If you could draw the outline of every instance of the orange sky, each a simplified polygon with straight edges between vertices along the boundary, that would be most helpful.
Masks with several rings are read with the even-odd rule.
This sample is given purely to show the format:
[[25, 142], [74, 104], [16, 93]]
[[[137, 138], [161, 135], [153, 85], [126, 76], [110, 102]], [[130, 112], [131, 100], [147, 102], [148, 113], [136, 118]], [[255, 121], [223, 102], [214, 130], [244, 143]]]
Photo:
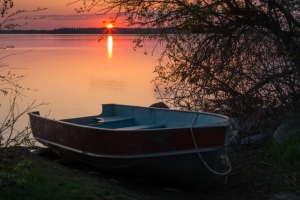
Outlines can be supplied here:
[[[73, 0], [38, 0], [40, 1], [32, 0], [14, 0], [14, 10], [21, 10], [25, 9], [27, 10], [31, 10], [39, 8], [48, 8], [47, 10], [33, 13], [24, 14], [28, 17], [35, 18], [33, 17], [39, 18], [44, 15], [45, 19], [33, 20], [25, 20], [28, 24], [16, 29], [29, 30], [27, 29], [45, 30], [68, 27], [84, 28], [85, 27], [103, 27], [106, 25], [102, 22], [108, 20], [109, 16], [101, 17], [95, 14], [97, 10], [95, 9], [88, 13], [76, 14], [75, 10], [76, 6], [78, 8], [83, 4], [79, 3], [72, 5], [66, 5], [75, 1]], [[24, 22], [19, 21], [18, 24], [24, 24]]]

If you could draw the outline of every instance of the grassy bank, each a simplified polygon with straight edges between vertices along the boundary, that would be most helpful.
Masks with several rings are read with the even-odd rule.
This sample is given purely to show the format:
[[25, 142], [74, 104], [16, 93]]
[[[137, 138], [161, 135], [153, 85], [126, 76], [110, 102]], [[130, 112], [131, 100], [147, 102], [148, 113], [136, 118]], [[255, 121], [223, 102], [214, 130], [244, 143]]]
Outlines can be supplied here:
[[5, 199], [49, 199], [98, 199], [106, 195], [109, 195], [109, 191], [106, 186], [95, 181], [87, 179], [83, 177], [71, 177], [67, 175], [62, 174], [52, 173], [35, 168], [31, 168], [31, 161], [28, 159], [24, 159], [17, 164], [14, 168], [12, 172], [5, 172], [4, 176], [4, 180], [8, 183], [3, 190], [0, 198]]
[[101, 181], [78, 170], [73, 170], [49, 160], [24, 151], [24, 149], [18, 150], [14, 153], [11, 148], [8, 152], [2, 152], [2, 160], [4, 160], [0, 166], [0, 194], [1, 192], [0, 200], [12, 200], [16, 199], [29, 200], [41, 199], [45, 200], [49, 199], [54, 200], [68, 199], [72, 200], [77, 199], [84, 200], [109, 199], [113, 194], [114, 198], [126, 198], [126, 192], [124, 192], [119, 188], [110, 184], [103, 180]]
[[[246, 199], [269, 199], [279, 192], [290, 193], [298, 195], [300, 194], [300, 159], [287, 155], [291, 153], [293, 155], [299, 154], [300, 148], [299, 144], [296, 148], [294, 141], [288, 144], [286, 143], [279, 144], [272, 140], [258, 144], [242, 147], [241, 147], [230, 153], [230, 158], [233, 166], [232, 171], [228, 176], [222, 177], [218, 177], [214, 184], [217, 187], [222, 187], [230, 194], [232, 193]], [[293, 146], [295, 151], [291, 152], [291, 146]]]
[[[272, 141], [266, 141], [262, 143], [248, 146], [238, 147], [229, 151], [229, 155], [232, 165], [232, 172], [226, 176], [218, 176], [212, 184], [206, 188], [200, 188], [191, 190], [179, 188], [170, 188], [166, 185], [162, 186], [154, 182], [150, 183], [146, 180], [144, 180], [134, 177], [121, 178], [117, 176], [110, 178], [103, 176], [103, 172], [99, 171], [100, 175], [94, 176], [88, 175], [88, 170], [84, 170], [74, 167], [68, 167], [58, 164], [52, 160], [22, 152], [18, 152], [14, 154], [9, 153], [3, 154], [1, 160], [4, 160], [0, 166], [1, 199], [92, 199], [121, 199], [125, 200], [134, 199], [144, 199], [148, 200], [153, 199], [223, 199], [269, 199], [279, 192], [290, 193], [300, 195], [300, 171], [299, 146], [298, 139], [293, 138], [288, 140], [281, 144], [275, 143]], [[67, 166], [74, 165], [70, 162]]]

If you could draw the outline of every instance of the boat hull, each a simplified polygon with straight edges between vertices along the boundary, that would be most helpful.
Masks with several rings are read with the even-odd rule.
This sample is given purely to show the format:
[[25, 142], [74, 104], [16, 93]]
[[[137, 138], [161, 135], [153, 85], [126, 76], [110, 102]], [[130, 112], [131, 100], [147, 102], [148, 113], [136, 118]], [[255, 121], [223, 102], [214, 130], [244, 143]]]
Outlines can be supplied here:
[[[200, 187], [209, 185], [215, 177], [215, 174], [208, 170], [196, 152], [177, 152], [168, 154], [138, 157], [115, 157], [101, 156], [82, 153], [61, 146], [61, 145], [54, 143], [50, 143], [44, 140], [36, 139], [41, 143], [48, 147], [56, 150], [64, 154], [84, 162], [112, 172], [118, 172], [125, 173], [128, 175], [134, 175], [137, 177], [142, 177], [153, 180], [158, 180], [173, 184], [175, 185], [191, 187]], [[213, 148], [208, 148], [200, 151], [203, 160], [208, 164], [213, 171], [218, 171], [220, 160], [220, 156], [223, 150], [223, 147], [217, 147]]]
[[[119, 130], [98, 128], [81, 125], [78, 125], [63, 121], [58, 121], [45, 118], [36, 113], [29, 113], [32, 132], [37, 141], [49, 147], [74, 158], [107, 170], [138, 174], [144, 176], [149, 176], [175, 184], [198, 187], [209, 185], [216, 175], [207, 168], [203, 162], [203, 159], [212, 170], [218, 171], [220, 160], [220, 156], [222, 152], [226, 137], [226, 132], [227, 126], [202, 127], [186, 128], [166, 128], [151, 130]], [[199, 158], [198, 151], [201, 155], [202, 159]]]

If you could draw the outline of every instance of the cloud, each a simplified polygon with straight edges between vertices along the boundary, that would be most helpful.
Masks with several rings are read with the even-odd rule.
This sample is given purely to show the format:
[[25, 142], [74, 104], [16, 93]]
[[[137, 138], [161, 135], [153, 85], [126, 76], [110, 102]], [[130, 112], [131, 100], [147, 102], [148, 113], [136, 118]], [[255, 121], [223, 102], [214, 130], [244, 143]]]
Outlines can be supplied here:
[[69, 15], [43, 15], [45, 18], [46, 19], [62, 21], [71, 20], [71, 21], [75, 20], [76, 21], [80, 20], [84, 20], [99, 19], [99, 16], [95, 14], [73, 14]]

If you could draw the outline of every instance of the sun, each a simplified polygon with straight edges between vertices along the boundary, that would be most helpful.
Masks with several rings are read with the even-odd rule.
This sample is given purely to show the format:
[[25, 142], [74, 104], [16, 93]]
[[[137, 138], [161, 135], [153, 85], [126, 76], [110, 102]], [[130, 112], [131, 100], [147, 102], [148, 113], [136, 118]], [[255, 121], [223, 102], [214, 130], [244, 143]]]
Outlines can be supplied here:
[[109, 29], [114, 27], [113, 24], [110, 23], [105, 26]]

